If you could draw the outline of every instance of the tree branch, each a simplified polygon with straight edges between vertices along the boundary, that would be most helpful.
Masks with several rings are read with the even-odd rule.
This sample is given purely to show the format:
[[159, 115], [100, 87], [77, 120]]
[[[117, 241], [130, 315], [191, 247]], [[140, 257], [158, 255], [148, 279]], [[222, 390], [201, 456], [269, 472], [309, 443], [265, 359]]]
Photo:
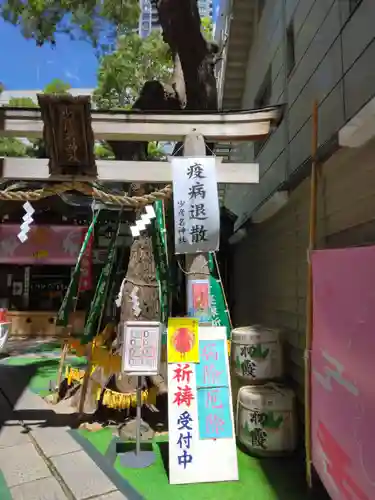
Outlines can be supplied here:
[[214, 72], [214, 62], [218, 49], [216, 45], [205, 40], [201, 30], [201, 21], [197, 4], [197, 0], [152, 0], [158, 12], [160, 22], [163, 32], [163, 39], [170, 47], [173, 54], [178, 54], [183, 73], [186, 92], [186, 109], [193, 110], [217, 110], [218, 105], [217, 100], [216, 78]]

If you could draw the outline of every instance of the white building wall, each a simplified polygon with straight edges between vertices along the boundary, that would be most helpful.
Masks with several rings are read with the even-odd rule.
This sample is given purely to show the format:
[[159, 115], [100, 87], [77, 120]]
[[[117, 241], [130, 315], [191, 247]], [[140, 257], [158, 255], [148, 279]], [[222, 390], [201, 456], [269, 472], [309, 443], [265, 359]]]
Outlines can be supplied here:
[[[234, 158], [246, 161], [258, 161], [260, 165], [261, 184], [250, 188], [228, 187], [225, 204], [240, 217], [237, 225], [241, 224], [294, 172], [309, 158], [311, 151], [311, 115], [314, 98], [319, 102], [319, 145], [324, 144], [375, 95], [375, 31], [374, 27], [375, 13], [375, 0], [357, 0], [358, 8], [351, 14], [350, 7], [356, 0], [266, 0], [249, 57], [245, 89], [242, 102], [243, 109], [256, 107], [256, 97], [270, 67], [272, 84], [270, 104], [288, 103], [288, 111], [280, 127], [271, 135], [257, 157], [254, 152], [254, 145], [250, 143], [240, 146], [233, 152]], [[286, 28], [293, 23], [295, 59], [294, 68], [286, 78]]]
[[[7, 105], [10, 99], [15, 98], [31, 98], [37, 104], [37, 94], [43, 93], [43, 90], [4, 90], [0, 95], [0, 105]], [[89, 88], [69, 88], [69, 93], [74, 96], [85, 95], [92, 95], [94, 90]]]

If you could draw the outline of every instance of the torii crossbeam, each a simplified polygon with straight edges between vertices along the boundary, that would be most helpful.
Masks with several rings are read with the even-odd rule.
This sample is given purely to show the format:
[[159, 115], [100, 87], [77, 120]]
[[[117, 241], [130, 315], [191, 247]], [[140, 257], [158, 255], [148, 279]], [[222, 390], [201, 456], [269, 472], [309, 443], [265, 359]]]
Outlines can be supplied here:
[[[82, 181], [152, 183], [167, 183], [172, 181], [170, 165], [167, 161], [95, 161], [91, 153], [87, 155], [87, 150], [92, 149], [94, 140], [128, 141], [184, 141], [189, 134], [194, 133], [202, 136], [209, 142], [247, 142], [264, 138], [278, 125], [282, 116], [282, 107], [278, 106], [257, 110], [248, 110], [224, 113], [160, 113], [101, 111], [90, 110], [90, 103], [88, 97], [44, 96], [40, 101], [42, 109], [29, 109], [4, 107], [0, 109], [0, 136], [11, 137], [23, 137], [33, 139], [42, 137], [50, 143], [50, 158], [0, 158], [0, 179], [34, 181], [65, 181], [73, 179]], [[243, 184], [259, 182], [259, 171], [258, 164], [248, 163], [223, 163], [221, 158], [217, 158], [217, 174], [219, 183], [239, 183]], [[74, 159], [69, 168], [69, 172], [56, 170], [54, 165], [61, 164], [68, 153], [61, 153], [67, 144], [62, 137], [64, 129], [74, 142], [74, 135], [79, 138], [85, 150], [84, 159]], [[76, 126], [75, 133], [71, 132], [75, 127], [64, 123], [69, 119]], [[57, 130], [50, 132], [53, 123]], [[74, 146], [69, 144], [70, 152]]]

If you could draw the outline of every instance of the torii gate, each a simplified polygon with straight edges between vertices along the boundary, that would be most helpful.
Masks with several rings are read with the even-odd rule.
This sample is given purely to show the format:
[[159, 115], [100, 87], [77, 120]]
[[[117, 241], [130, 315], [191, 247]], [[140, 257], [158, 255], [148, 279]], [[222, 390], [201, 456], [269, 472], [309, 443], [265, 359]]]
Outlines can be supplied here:
[[[119, 111], [91, 111], [90, 97], [84, 96], [75, 97], [69, 96], [38, 95], [40, 109], [29, 109], [4, 107], [0, 108], [0, 136], [9, 137], [44, 138], [50, 158], [0, 158], [0, 180], [49, 181], [68, 183], [60, 186], [59, 190], [78, 189], [89, 194], [90, 190], [83, 182], [169, 183], [173, 180], [169, 161], [130, 161], [94, 160], [94, 140], [127, 141], [184, 141], [184, 156], [201, 157], [206, 155], [205, 142], [244, 142], [264, 139], [279, 123], [282, 117], [282, 106], [277, 106], [256, 110], [213, 113], [162, 113], [158, 112], [146, 113]], [[259, 165], [254, 163], [223, 163], [221, 157], [216, 157], [217, 181], [223, 183], [253, 184], [259, 182]], [[204, 254], [187, 255], [188, 279], [198, 279], [207, 274], [207, 258]], [[165, 197], [166, 191], [154, 193], [156, 197]], [[9, 199], [10, 194], [0, 193], [0, 199]], [[134, 204], [128, 199], [127, 205], [140, 206], [139, 202]]]
[[[184, 141], [184, 156], [201, 157], [206, 155], [205, 142], [244, 142], [264, 139], [279, 123], [282, 117], [282, 106], [276, 106], [258, 110], [211, 113], [162, 113], [158, 112], [146, 113], [120, 111], [91, 111], [89, 97], [38, 95], [40, 109], [0, 108], [0, 136], [10, 137], [45, 138], [50, 158], [0, 158], [0, 180], [53, 181], [75, 184], [74, 188], [87, 193], [91, 191], [82, 182], [169, 183], [173, 180], [169, 161], [129, 161], [95, 160], [93, 152], [95, 140], [126, 141]], [[253, 184], [259, 182], [259, 165], [254, 163], [223, 163], [221, 157], [216, 157], [217, 181], [223, 183]], [[207, 260], [204, 254], [187, 255], [188, 279], [198, 279], [207, 274]], [[61, 190], [73, 189], [72, 184], [61, 185]], [[153, 194], [157, 197], [165, 197], [166, 190]], [[0, 192], [0, 199], [10, 199], [5, 194]]]

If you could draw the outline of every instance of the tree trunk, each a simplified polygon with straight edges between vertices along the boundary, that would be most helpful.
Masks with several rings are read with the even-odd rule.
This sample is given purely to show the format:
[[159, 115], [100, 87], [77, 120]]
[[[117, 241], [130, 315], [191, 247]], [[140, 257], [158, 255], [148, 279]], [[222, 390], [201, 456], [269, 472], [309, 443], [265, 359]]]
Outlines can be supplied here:
[[[152, 0], [157, 8], [160, 22], [163, 32], [163, 39], [169, 46], [173, 55], [174, 69], [170, 85], [166, 85], [156, 81], [146, 82], [133, 108], [138, 110], [149, 111], [172, 110], [217, 110], [217, 98], [216, 81], [214, 73], [214, 58], [218, 48], [212, 43], [205, 40], [201, 32], [201, 24], [196, 0]], [[132, 243], [130, 260], [123, 290], [121, 314], [121, 321], [137, 319], [159, 320], [159, 302], [154, 259], [150, 237], [143, 235]], [[130, 295], [135, 285], [138, 287], [139, 304], [141, 311], [140, 316], [135, 318]], [[126, 147], [133, 152], [138, 149], [138, 153], [145, 148], [137, 143], [132, 143]]]

